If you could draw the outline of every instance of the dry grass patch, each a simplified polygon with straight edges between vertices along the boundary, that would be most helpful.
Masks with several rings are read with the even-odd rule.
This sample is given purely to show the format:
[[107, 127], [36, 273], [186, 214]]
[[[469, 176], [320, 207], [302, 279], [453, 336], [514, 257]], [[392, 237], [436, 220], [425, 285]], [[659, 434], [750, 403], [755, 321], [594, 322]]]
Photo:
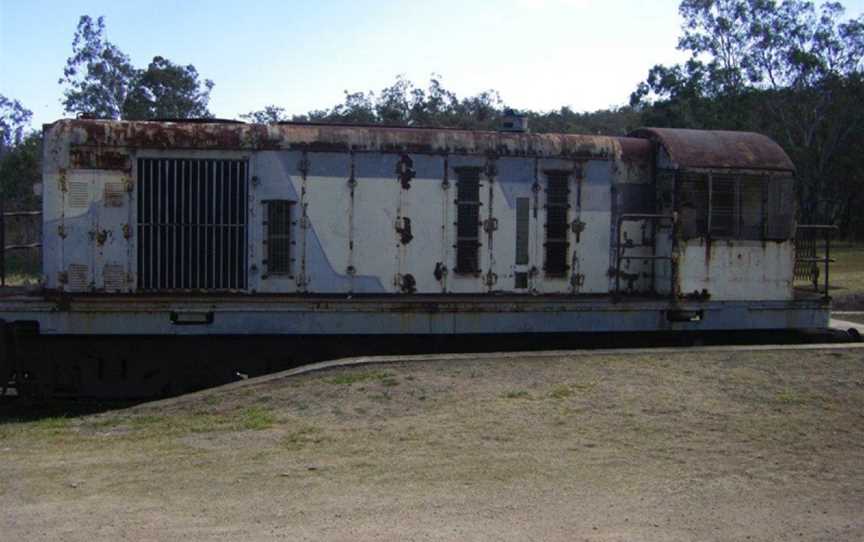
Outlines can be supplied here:
[[[683, 350], [679, 353], [489, 361], [471, 360], [349, 368], [261, 382], [156, 406], [143, 405], [84, 416], [53, 414], [42, 420], [0, 423], [0, 479], [18, 481], [0, 488], [0, 507], [15, 520], [9, 539], [26, 539], [30, 528], [58, 539], [81, 519], [83, 501], [89, 518], [109, 526], [105, 536], [130, 534], [135, 518], [146, 511], [151, 538], [195, 537], [197, 524], [204, 539], [213, 525], [237, 537], [266, 538], [280, 526], [289, 525], [297, 539], [403, 538], [420, 529], [415, 522], [441, 527], [441, 517], [464, 530], [441, 532], [441, 539], [470, 538], [472, 533], [513, 533], [513, 539], [526, 539], [579, 513], [578, 525], [613, 518], [624, 539], [653, 539], [633, 527], [639, 517], [671, 517], [680, 530], [650, 530], [679, 539], [708, 539], [760, 506], [784, 512], [799, 531], [782, 531], [782, 520], [754, 521], [753, 525], [781, 531], [746, 530], [739, 539], [787, 539], [817, 524], [836, 539], [856, 539], [864, 530], [844, 532], [829, 529], [851, 522], [843, 505], [860, 512], [864, 499], [864, 351], [698, 352]], [[835, 517], [826, 525], [801, 511], [833, 502]], [[549, 538], [572, 539], [575, 525]], [[738, 508], [743, 496], [752, 496], [749, 506]], [[705, 530], [717, 516], [718, 531]]]

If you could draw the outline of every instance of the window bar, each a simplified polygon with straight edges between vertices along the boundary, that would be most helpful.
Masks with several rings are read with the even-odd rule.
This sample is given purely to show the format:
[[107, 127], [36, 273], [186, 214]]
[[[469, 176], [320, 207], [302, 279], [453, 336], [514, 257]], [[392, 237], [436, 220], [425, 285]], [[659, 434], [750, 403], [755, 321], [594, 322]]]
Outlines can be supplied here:
[[245, 162], [240, 161], [238, 166], [239, 172], [239, 176], [237, 188], [237, 220], [238, 224], [236, 237], [238, 257], [236, 261], [238, 266], [238, 288], [246, 284], [246, 265], [242, 264], [246, 260], [244, 243], [245, 233], [245, 228], [243, 228], [246, 203], [245, 193], [244, 189], [246, 185], [246, 167]]
[[174, 289], [178, 287], [177, 276], [179, 262], [177, 256], [179, 256], [178, 246], [179, 242], [179, 230], [180, 230], [178, 206], [179, 194], [179, 180], [182, 174], [182, 162], [179, 160], [174, 160], [174, 174], [172, 179], [174, 199], [172, 202], [172, 208], [174, 215], [172, 218], [173, 242], [173, 249], [171, 253], [173, 261], [171, 265], [171, 288]]
[[164, 206], [161, 201], [162, 193], [162, 182], [166, 165], [164, 161], [158, 163], [158, 179], [156, 183], [156, 196], [154, 199], [154, 203], [156, 211], [156, 244], [154, 258], [154, 288], [157, 289], [161, 287], [160, 281], [161, 275], [161, 258], [162, 236], [161, 228], [163, 209]]
[[201, 200], [201, 179], [202, 161], [196, 161], [195, 187], [194, 194], [195, 210], [194, 214], [195, 218], [195, 225], [194, 230], [196, 250], [195, 251], [195, 264], [193, 270], [193, 282], [196, 289], [201, 289], [201, 263], [202, 243], [201, 226], [202, 220], [200, 204]]
[[217, 179], [217, 170], [215, 162], [209, 160], [208, 165], [211, 175], [209, 176], [208, 188], [210, 204], [210, 208], [209, 219], [207, 223], [208, 231], [208, 243], [209, 249], [207, 254], [208, 262], [208, 275], [206, 285], [208, 289], [213, 287], [215, 282], [215, 259], [212, 255], [216, 249], [215, 236], [215, 230], [214, 226], [216, 213], [216, 199], [214, 187]]

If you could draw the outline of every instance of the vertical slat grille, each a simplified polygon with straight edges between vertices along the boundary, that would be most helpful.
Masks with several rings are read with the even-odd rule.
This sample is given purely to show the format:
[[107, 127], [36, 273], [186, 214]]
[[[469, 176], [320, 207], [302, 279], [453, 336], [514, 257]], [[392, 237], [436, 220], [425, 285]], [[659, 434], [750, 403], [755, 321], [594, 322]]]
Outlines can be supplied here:
[[480, 216], [479, 212], [480, 180], [480, 168], [472, 167], [466, 167], [456, 169], [457, 177], [457, 259], [455, 272], [460, 273], [475, 273], [479, 271], [479, 252]]
[[245, 289], [247, 285], [246, 225], [247, 221], [247, 162], [242, 160], [158, 159], [139, 159], [137, 193], [138, 229], [138, 288], [142, 290], [206, 289], [211, 290]]
[[529, 198], [516, 198], [516, 232], [515, 265], [527, 265], [529, 262], [529, 220], [530, 202]]
[[291, 240], [290, 235], [291, 213], [291, 206], [293, 202], [286, 200], [271, 200], [266, 202], [267, 216], [266, 228], [267, 258], [266, 265], [268, 274], [289, 274], [291, 270]]
[[792, 178], [772, 178], [765, 175], [754, 175], [714, 173], [683, 173], [679, 177], [678, 208], [683, 237], [687, 239], [709, 235], [715, 238], [749, 240], [776, 239], [784, 240], [792, 237], [794, 222], [794, 198]]
[[737, 177], [727, 175], [713, 174], [710, 183], [711, 187], [710, 212], [710, 235], [718, 237], [737, 237], [737, 222], [736, 217], [737, 203]]
[[549, 171], [547, 176], [546, 231], [545, 256], [545, 271], [547, 275], [563, 275], [567, 269], [568, 240], [567, 235], [570, 186], [569, 188], [569, 172]]
[[742, 176], [738, 187], [740, 204], [739, 209], [739, 238], [747, 240], [759, 240], [763, 238], [764, 211], [765, 181], [764, 176]]
[[796, 258], [794, 266], [794, 280], [805, 280], [814, 284], [818, 284], [819, 270], [818, 264], [814, 261], [817, 257], [817, 241], [816, 230], [798, 229], [795, 241], [795, 252]]

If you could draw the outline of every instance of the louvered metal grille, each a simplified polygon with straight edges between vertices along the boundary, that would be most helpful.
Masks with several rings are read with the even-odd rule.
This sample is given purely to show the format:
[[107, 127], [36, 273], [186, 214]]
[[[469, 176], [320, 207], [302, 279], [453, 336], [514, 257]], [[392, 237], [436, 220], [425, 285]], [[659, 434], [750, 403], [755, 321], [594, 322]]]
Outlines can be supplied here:
[[568, 240], [567, 235], [570, 187], [569, 187], [569, 172], [547, 172], [546, 230], [545, 255], [545, 270], [547, 275], [563, 275], [567, 269]]
[[763, 238], [764, 218], [765, 178], [761, 176], [740, 176], [739, 197], [740, 204], [739, 213], [740, 222], [739, 231], [739, 238], [747, 240], [759, 240]]
[[710, 235], [718, 237], [737, 237], [737, 191], [738, 179], [733, 176], [714, 174], [710, 180], [711, 191], [710, 206]]
[[480, 200], [480, 168], [467, 167], [465, 168], [457, 168], [457, 241], [456, 246], [457, 252], [456, 273], [474, 273], [479, 271]]
[[529, 262], [529, 232], [530, 224], [529, 220], [530, 204], [529, 198], [516, 198], [516, 232], [515, 265], [527, 265]]
[[244, 289], [247, 285], [247, 162], [243, 160], [138, 159], [137, 205], [138, 260], [137, 286], [142, 290], [206, 289], [213, 290]]
[[817, 257], [817, 237], [814, 230], [800, 229], [796, 232], [795, 247], [795, 251], [796, 259], [794, 267], [794, 280], [805, 280], [814, 284], [818, 284], [819, 270], [818, 264], [814, 261]]
[[290, 235], [291, 215], [291, 207], [294, 202], [286, 200], [271, 200], [266, 202], [267, 213], [266, 232], [266, 252], [267, 256], [266, 265], [268, 274], [289, 274], [291, 270], [291, 239]]

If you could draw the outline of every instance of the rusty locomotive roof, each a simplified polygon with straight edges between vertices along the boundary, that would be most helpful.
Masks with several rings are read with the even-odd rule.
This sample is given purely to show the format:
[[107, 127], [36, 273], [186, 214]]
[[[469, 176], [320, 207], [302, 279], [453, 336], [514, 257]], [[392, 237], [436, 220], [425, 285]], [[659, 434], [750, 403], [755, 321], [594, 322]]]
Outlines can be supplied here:
[[521, 133], [434, 128], [300, 123], [252, 124], [237, 122], [173, 122], [64, 119], [43, 127], [48, 137], [67, 137], [73, 145], [158, 149], [187, 149], [264, 150], [297, 149], [313, 151], [373, 151], [396, 152], [493, 154], [500, 156], [541, 156], [575, 158], [597, 157], [621, 160], [625, 162], [649, 161], [651, 144], [643, 139], [592, 135]]
[[665, 148], [676, 168], [720, 168], [794, 171], [794, 166], [782, 148], [766, 136], [748, 132], [714, 131], [660, 128], [641, 128], [624, 137], [573, 134], [523, 133], [398, 126], [350, 125], [303, 123], [255, 124], [211, 121], [131, 121], [64, 119], [43, 127], [50, 137], [66, 137], [73, 145], [151, 149], [262, 150], [296, 149], [314, 151], [374, 151], [393, 152], [491, 154], [499, 156], [539, 156], [573, 158], [602, 158], [613, 159], [641, 167], [651, 163], [652, 145], [656, 143]]
[[719, 131], [660, 128], [641, 128], [628, 135], [649, 139], [658, 143], [666, 150], [675, 167], [680, 169], [693, 168], [745, 169], [787, 171], [794, 171], [794, 165], [785, 152], [776, 142], [764, 135], [751, 132]]

